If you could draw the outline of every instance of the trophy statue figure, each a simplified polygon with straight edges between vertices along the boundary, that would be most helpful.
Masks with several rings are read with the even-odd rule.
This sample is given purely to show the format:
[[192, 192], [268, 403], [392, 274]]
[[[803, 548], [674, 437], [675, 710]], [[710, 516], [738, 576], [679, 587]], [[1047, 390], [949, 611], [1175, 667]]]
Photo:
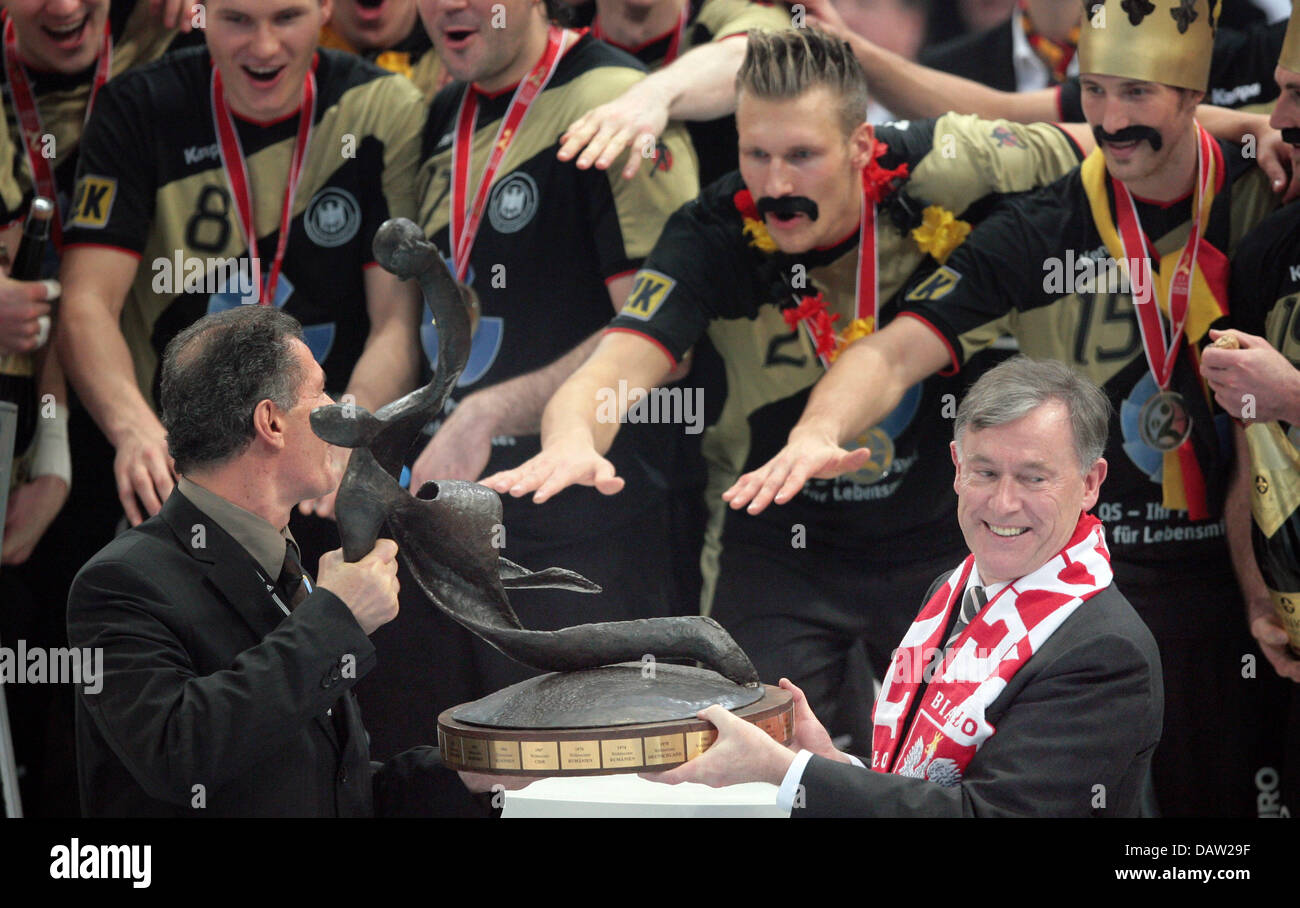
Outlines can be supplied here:
[[[790, 694], [761, 684], [749, 658], [717, 622], [702, 616], [666, 617], [584, 624], [547, 632], [523, 628], [506, 595], [506, 589], [559, 588], [586, 594], [601, 593], [600, 587], [576, 573], [557, 567], [534, 571], [507, 560], [493, 544], [502, 523], [502, 504], [496, 492], [471, 481], [430, 481], [411, 495], [398, 482], [404, 459], [425, 425], [440, 414], [467, 361], [473, 332], [471, 292], [456, 283], [438, 250], [410, 220], [394, 219], [382, 225], [373, 241], [377, 262], [396, 277], [418, 281], [438, 325], [438, 354], [431, 382], [372, 413], [351, 403], [316, 408], [310, 416], [314, 431], [326, 442], [352, 450], [335, 505], [345, 559], [357, 561], [372, 549], [385, 522], [399, 547], [399, 555], [433, 605], [512, 659], [547, 673], [446, 711], [438, 719], [444, 763], [455, 769], [527, 774], [591, 774], [670, 768], [702, 752], [713, 741], [712, 725], [694, 717], [699, 710], [718, 703], [755, 722], [785, 744], [793, 738]], [[703, 668], [662, 663], [664, 659], [697, 660]]]

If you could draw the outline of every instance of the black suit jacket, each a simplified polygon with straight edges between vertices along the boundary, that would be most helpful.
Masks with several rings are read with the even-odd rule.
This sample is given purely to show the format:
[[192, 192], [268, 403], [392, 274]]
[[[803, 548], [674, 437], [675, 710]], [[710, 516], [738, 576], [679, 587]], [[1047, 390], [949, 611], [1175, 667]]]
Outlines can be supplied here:
[[[881, 773], [813, 756], [803, 773], [804, 806], [793, 809], [792, 817], [855, 816], [869, 817], [1070, 816], [1139, 817], [1150, 802], [1149, 769], [1164, 721], [1162, 671], [1157, 646], [1144, 622], [1113, 584], [1080, 606], [1013, 677], [985, 714], [996, 730], [973, 757], [959, 786], [945, 787], [928, 780]], [[941, 577], [927, 594], [926, 601], [942, 581]]]
[[[351, 687], [375, 665], [375, 649], [342, 600], [318, 587], [286, 617], [274, 602], [250, 554], [176, 490], [158, 515], [116, 538], [81, 569], [73, 583], [67, 609], [71, 645], [104, 649], [103, 690], [93, 695], [78, 689], [76, 728], [79, 782], [83, 811], [87, 816], [372, 816], [376, 789], [382, 798], [389, 789], [373, 783], [367, 738]], [[394, 763], [408, 775], [437, 767], [436, 749], [420, 748]]]

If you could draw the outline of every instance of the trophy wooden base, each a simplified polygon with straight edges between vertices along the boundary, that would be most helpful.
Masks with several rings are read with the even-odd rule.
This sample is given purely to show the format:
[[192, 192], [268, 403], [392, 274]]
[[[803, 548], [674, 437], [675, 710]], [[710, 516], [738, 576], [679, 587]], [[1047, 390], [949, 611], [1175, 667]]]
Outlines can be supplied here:
[[[461, 706], [443, 712], [439, 717], [439, 743], [444, 764], [451, 769], [509, 775], [556, 776], [583, 776], [668, 770], [704, 753], [718, 736], [711, 723], [692, 717], [645, 723], [562, 728], [495, 727], [458, 721], [453, 715]], [[793, 713], [792, 694], [778, 687], [765, 684], [763, 695], [755, 702], [732, 710], [734, 714], [756, 724], [784, 746], [793, 742]]]

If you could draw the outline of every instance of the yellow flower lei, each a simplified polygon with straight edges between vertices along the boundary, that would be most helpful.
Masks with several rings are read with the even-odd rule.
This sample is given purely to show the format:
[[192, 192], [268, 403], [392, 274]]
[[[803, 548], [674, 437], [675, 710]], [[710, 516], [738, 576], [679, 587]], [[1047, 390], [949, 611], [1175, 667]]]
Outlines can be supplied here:
[[778, 247], [768, 231], [764, 222], [744, 216], [743, 234], [749, 238], [749, 244], [764, 253], [770, 254], [776, 252]]
[[839, 341], [834, 351], [829, 355], [828, 359], [833, 362], [843, 350], [855, 341], [874, 332], [874, 318], [870, 317], [854, 319], [838, 337]]
[[922, 224], [912, 231], [912, 236], [921, 250], [930, 254], [941, 264], [945, 263], [951, 252], [964, 242], [973, 227], [967, 222], [957, 219], [952, 212], [938, 205], [931, 205], [924, 209]]

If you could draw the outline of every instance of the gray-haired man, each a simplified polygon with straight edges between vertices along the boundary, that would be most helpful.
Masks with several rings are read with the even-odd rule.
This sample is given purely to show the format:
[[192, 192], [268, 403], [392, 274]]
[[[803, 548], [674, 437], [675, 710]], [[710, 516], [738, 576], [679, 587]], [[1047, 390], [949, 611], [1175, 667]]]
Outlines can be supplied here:
[[1148, 628], [1114, 585], [1102, 525], [1086, 512], [1095, 505], [1108, 467], [1103, 457], [1110, 406], [1099, 388], [1061, 364], [1018, 357], [993, 369], [976, 382], [959, 408], [951, 447], [961, 529], [972, 554], [952, 572], [938, 578], [898, 648], [875, 709], [871, 769], [834, 748], [799, 690], [783, 679], [796, 699], [796, 750], [782, 747], [752, 725], [715, 706], [699, 714], [718, 725], [719, 739], [705, 755], [657, 778], [665, 782], [695, 781], [718, 785], [758, 779], [782, 784], [777, 803], [795, 807], [794, 816], [1135, 816], [1143, 813], [1151, 759], [1162, 730], [1163, 690], [1158, 650]]

